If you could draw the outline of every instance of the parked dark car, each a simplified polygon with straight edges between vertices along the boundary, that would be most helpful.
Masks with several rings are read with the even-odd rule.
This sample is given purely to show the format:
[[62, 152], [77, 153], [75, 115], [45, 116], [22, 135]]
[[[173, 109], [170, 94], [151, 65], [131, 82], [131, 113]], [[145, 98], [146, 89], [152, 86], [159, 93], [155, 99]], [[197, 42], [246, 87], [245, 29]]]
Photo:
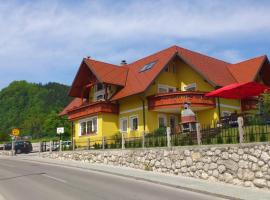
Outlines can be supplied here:
[[[23, 153], [27, 153], [31, 152], [33, 148], [32, 147], [32, 143], [29, 141], [16, 141], [15, 144], [15, 153], [18, 154]], [[12, 143], [7, 143], [4, 145], [5, 149], [6, 150], [11, 150], [12, 148]]]

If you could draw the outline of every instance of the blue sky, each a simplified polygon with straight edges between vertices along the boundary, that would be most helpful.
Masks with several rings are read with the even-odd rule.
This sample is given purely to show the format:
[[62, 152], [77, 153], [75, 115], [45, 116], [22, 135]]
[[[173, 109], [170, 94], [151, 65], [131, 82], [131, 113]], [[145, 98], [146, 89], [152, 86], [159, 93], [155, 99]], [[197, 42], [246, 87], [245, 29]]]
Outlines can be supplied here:
[[74, 1], [69, 0], [57, 1], [28, 1], [24, 0], [12, 1], [0, 0], [0, 90], [14, 80], [26, 80], [32, 82], [40, 82], [44, 83], [52, 81], [70, 85], [83, 57], [90, 56], [95, 59], [117, 64], [124, 59], [130, 62], [175, 44], [193, 50], [233, 63], [264, 54], [270, 55], [270, 1], [232, 0], [221, 1], [207, 0], [190, 1], [168, 0], [160, 1], [156, 0], [118, 1]]

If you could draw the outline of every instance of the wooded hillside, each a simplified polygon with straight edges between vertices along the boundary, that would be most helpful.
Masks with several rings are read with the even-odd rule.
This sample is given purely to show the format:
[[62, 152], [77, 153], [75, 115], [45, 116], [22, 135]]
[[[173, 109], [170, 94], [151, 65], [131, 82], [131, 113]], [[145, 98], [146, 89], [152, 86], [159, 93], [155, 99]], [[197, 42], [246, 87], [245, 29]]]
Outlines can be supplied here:
[[71, 99], [67, 95], [69, 88], [69, 86], [57, 83], [49, 83], [44, 85], [33, 83], [29, 83], [25, 81], [14, 81], [7, 87], [0, 91], [0, 140], [6, 140], [12, 129], [13, 128], [20, 128], [22, 135], [28, 135], [34, 138], [48, 137], [52, 137], [56, 136], [56, 127], [64, 126], [66, 131], [65, 135], [68, 136], [70, 133], [70, 123], [65, 119], [58, 117], [58, 112], [69, 103]]

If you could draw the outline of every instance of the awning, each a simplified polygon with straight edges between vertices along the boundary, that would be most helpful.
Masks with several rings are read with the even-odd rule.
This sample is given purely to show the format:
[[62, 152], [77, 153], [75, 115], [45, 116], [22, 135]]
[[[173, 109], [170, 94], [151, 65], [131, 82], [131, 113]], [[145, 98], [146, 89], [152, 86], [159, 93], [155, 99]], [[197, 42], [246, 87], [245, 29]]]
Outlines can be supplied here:
[[270, 88], [262, 84], [254, 82], [249, 82], [247, 83], [237, 83], [228, 85], [218, 89], [206, 94], [205, 96], [208, 97], [218, 97], [232, 99], [244, 99], [255, 96], [259, 96], [259, 95], [269, 89]]

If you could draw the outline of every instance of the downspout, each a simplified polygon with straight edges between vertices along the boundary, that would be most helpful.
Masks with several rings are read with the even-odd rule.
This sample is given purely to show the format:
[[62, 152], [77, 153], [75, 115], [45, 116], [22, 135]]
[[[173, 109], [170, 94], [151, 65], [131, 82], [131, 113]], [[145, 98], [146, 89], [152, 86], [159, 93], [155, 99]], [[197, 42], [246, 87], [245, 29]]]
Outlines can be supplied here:
[[146, 122], [145, 121], [145, 101], [146, 100], [142, 99], [143, 109], [143, 129], [145, 134], [145, 126]]
[[144, 97], [140, 97], [140, 98], [142, 102], [143, 117], [143, 130], [145, 134], [146, 123], [145, 114], [145, 101]]
[[220, 99], [221, 98], [217, 97], [218, 107], [218, 113], [219, 121], [221, 118], [221, 112], [220, 103]]

